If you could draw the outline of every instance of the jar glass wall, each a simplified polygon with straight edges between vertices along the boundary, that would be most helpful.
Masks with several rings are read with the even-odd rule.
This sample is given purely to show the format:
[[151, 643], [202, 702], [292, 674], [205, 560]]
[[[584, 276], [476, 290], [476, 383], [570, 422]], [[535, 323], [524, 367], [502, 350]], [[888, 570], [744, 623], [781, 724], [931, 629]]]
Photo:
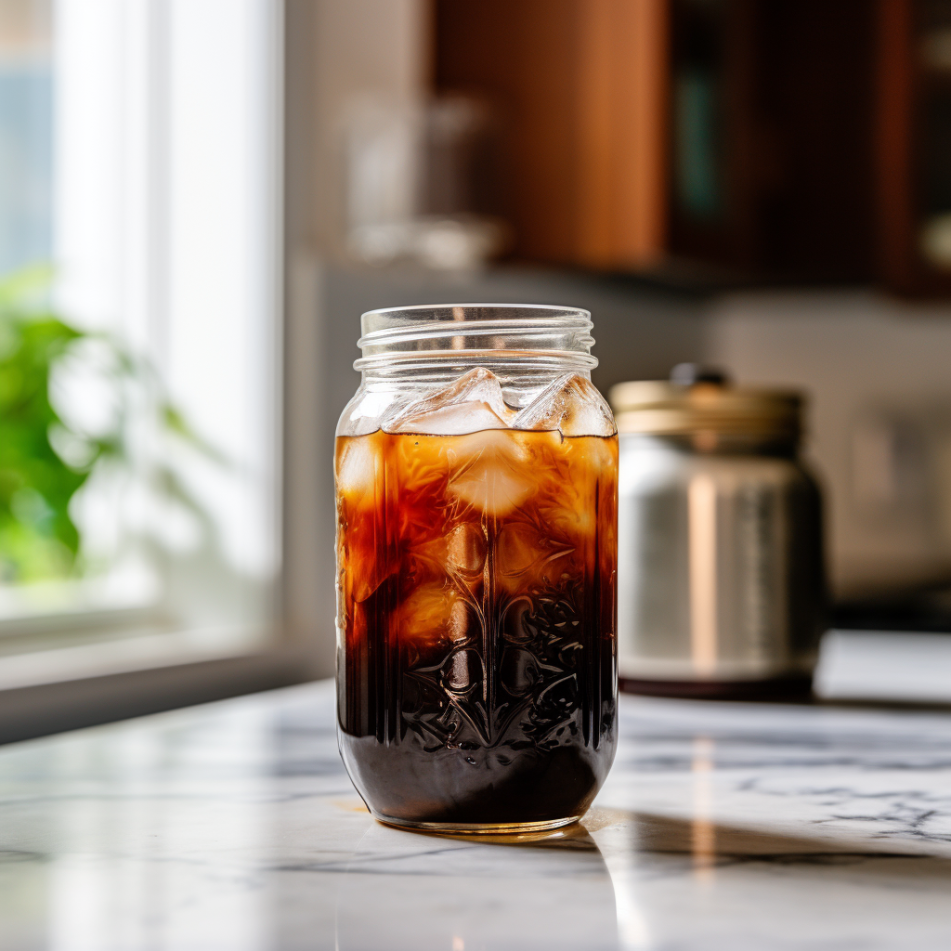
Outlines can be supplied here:
[[376, 818], [398, 825], [456, 831], [490, 831], [552, 828], [576, 820], [588, 808], [613, 761], [616, 733], [616, 609], [617, 435], [611, 410], [591, 382], [591, 324], [588, 312], [564, 308], [493, 305], [451, 305], [370, 312], [363, 317], [361, 386], [341, 417], [336, 444], [337, 532], [338, 734], [344, 762], [357, 789]]

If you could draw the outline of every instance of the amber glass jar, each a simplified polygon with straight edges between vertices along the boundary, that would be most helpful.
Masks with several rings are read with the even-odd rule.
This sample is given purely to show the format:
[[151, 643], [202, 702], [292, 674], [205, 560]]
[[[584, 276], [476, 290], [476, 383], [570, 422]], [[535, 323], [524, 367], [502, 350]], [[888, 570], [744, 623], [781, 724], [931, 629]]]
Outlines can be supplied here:
[[376, 818], [400, 826], [464, 832], [535, 830], [562, 826], [583, 815], [613, 763], [616, 732], [616, 609], [617, 435], [611, 410], [591, 382], [590, 314], [569, 308], [501, 305], [449, 305], [373, 311], [363, 316], [361, 385], [341, 417], [336, 442], [337, 535], [338, 737], [343, 760], [358, 791]]

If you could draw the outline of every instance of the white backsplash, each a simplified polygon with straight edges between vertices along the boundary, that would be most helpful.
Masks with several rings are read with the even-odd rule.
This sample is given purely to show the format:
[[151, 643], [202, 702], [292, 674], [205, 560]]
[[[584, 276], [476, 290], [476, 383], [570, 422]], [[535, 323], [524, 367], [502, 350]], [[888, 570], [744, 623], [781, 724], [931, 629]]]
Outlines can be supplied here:
[[708, 359], [729, 369], [742, 384], [787, 385], [807, 390], [810, 398], [807, 451], [827, 489], [833, 576], [841, 589], [863, 588], [937, 574], [951, 564], [951, 306], [915, 305], [867, 292], [760, 292], [731, 295], [714, 302], [709, 311]]

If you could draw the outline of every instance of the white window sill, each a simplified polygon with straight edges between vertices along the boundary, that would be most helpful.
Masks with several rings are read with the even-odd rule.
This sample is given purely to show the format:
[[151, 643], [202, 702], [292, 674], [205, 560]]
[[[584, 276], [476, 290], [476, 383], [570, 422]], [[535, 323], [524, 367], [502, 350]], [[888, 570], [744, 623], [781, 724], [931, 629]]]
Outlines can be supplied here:
[[82, 642], [0, 657], [0, 744], [19, 740], [306, 681], [317, 675], [310, 648], [263, 637], [261, 631], [203, 631], [112, 633], [82, 637]]

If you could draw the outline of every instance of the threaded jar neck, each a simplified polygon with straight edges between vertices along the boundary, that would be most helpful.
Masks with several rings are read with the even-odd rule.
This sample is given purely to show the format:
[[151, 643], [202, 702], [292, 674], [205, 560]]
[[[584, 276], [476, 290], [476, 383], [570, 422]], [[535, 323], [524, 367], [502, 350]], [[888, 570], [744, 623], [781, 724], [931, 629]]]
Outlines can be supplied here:
[[493, 369], [556, 375], [572, 372], [588, 375], [599, 361], [589, 353], [593, 343], [591, 314], [585, 310], [561, 306], [506, 304], [448, 304], [379, 309], [362, 315], [362, 335], [358, 343], [363, 353], [353, 367], [369, 376], [388, 378], [422, 374], [437, 377], [481, 366]]

